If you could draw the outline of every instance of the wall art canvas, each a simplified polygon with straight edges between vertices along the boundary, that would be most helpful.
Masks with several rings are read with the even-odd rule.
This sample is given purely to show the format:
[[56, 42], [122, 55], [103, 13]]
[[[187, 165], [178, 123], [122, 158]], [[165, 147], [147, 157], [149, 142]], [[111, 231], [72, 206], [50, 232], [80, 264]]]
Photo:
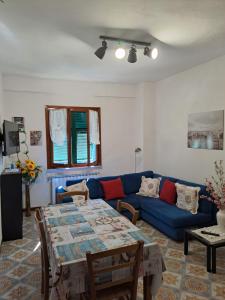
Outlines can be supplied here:
[[42, 131], [30, 131], [30, 145], [33, 146], [41, 146], [42, 144]]
[[20, 131], [24, 131], [25, 128], [24, 123], [24, 117], [13, 117], [12, 120], [14, 123], [18, 124], [19, 130]]
[[188, 148], [200, 149], [219, 150], [223, 150], [224, 130], [224, 110], [220, 110], [216, 111], [212, 111], [208, 112], [196, 113], [189, 114], [188, 119]]

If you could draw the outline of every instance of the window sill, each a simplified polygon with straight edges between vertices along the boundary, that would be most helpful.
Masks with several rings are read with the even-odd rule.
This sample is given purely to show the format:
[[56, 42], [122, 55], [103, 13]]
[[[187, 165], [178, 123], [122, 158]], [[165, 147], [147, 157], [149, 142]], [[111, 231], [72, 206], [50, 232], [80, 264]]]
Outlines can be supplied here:
[[79, 175], [77, 176], [82, 175], [82, 176], [86, 174], [97, 175], [101, 172], [97, 171], [102, 169], [102, 166], [89, 166], [87, 167], [65, 168], [49, 169], [47, 170], [46, 175], [48, 179], [58, 177], [68, 176]]

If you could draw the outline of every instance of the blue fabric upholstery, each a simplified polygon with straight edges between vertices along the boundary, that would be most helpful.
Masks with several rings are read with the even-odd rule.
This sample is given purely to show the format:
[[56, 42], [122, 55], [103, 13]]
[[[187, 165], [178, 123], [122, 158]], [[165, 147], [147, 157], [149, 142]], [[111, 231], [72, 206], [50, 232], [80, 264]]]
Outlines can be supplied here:
[[158, 174], [154, 173], [153, 178], [158, 178], [160, 177], [161, 179], [159, 189], [160, 192], [164, 184], [165, 180], [168, 180], [175, 183], [177, 182], [177, 179], [172, 177], [166, 176], [165, 176]]
[[92, 199], [103, 198], [103, 193], [100, 182], [97, 179], [93, 178], [89, 178], [87, 182], [87, 186], [89, 190], [89, 195], [91, 200]]
[[144, 176], [148, 178], [151, 177], [152, 179], [153, 175], [153, 172], [151, 171], [144, 171], [146, 172], [135, 173], [122, 175], [121, 178], [123, 185], [125, 194], [137, 193], [139, 191], [141, 184], [141, 177]]
[[171, 205], [159, 199], [154, 198], [150, 198], [148, 197], [147, 199], [143, 199], [140, 204], [142, 209], [146, 211], [151, 215], [172, 227], [176, 228], [179, 227], [186, 227], [200, 225], [205, 224], [210, 221], [211, 217], [209, 214], [201, 213], [196, 214], [194, 215], [187, 211], [179, 208], [175, 205]]
[[141, 210], [140, 213], [141, 213], [140, 218], [152, 225], [160, 231], [165, 234], [172, 239], [178, 241], [182, 241], [184, 238], [184, 232], [185, 228], [174, 228], [169, 226], [165, 223], [162, 222], [158, 219], [148, 213], [148, 212]]
[[[171, 205], [157, 198], [144, 197], [136, 194], [139, 190], [141, 183], [141, 176], [157, 178], [157, 177], [161, 177], [160, 187], [160, 191], [166, 179], [176, 183], [176, 182], [190, 186], [198, 186], [201, 188], [200, 192], [200, 196], [203, 195], [207, 196], [207, 192], [205, 186], [166, 176], [163, 176], [159, 174], [155, 174], [151, 171], [141, 172], [142, 173], [126, 174], [120, 176], [122, 181], [126, 197], [122, 200], [132, 205], [134, 208], [139, 210], [141, 218], [172, 238], [176, 240], [183, 240], [184, 232], [185, 228], [195, 226], [209, 226], [215, 224], [216, 212], [216, 206], [212, 203], [205, 199], [199, 199], [199, 205], [198, 214], [194, 215], [187, 211], [180, 209], [175, 205]], [[87, 179], [87, 185], [89, 189], [90, 199], [104, 198], [104, 192], [99, 181], [110, 180], [120, 177], [118, 176], [107, 176], [109, 177], [93, 178]], [[115, 209], [118, 201], [117, 199], [107, 201], [107, 203]], [[81, 182], [83, 179], [71, 180], [66, 183], [67, 186]], [[126, 210], [121, 213], [125, 215], [129, 218], [132, 216]], [[71, 202], [72, 198], [70, 197], [66, 197], [63, 202]], [[61, 188], [57, 188], [56, 192], [65, 192], [62, 186]]]
[[75, 180], [69, 180], [66, 182], [66, 186], [70, 186], [81, 182], [86, 179], [77, 179]]
[[66, 192], [64, 188], [62, 187], [64, 186], [61, 186], [56, 188], [56, 193], [62, 193]]
[[[129, 194], [131, 195], [127, 195], [125, 198], [121, 199], [124, 202], [126, 202], [133, 206], [135, 209], [139, 209], [140, 208], [140, 204], [139, 197], [141, 197], [135, 194]], [[114, 208], [116, 208], [118, 199], [112, 199], [114, 200], [109, 200], [105, 202], [107, 203]]]
[[62, 201], [59, 202], [62, 203], [66, 203], [73, 202], [73, 201], [72, 197], [65, 197], [65, 199], [64, 197]]

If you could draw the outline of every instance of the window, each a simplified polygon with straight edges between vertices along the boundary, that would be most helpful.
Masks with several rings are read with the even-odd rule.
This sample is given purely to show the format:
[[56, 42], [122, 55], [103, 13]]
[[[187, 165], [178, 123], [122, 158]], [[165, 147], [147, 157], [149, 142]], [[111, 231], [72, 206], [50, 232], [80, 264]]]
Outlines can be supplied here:
[[85, 166], [94, 166], [101, 165], [101, 146], [100, 123], [100, 108], [92, 107], [76, 107], [54, 106], [46, 106], [46, 126], [47, 148], [47, 164], [48, 168], [80, 167]]

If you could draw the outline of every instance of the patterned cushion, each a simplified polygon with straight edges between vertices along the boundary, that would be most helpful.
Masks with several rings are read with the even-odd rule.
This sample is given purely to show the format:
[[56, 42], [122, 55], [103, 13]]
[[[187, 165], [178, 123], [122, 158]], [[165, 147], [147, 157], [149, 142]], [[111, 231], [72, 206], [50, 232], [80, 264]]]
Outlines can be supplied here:
[[83, 182], [78, 183], [68, 186], [64, 187], [64, 188], [67, 192], [78, 191], [86, 191], [88, 189], [86, 184], [86, 180], [81, 181]]
[[180, 208], [189, 211], [193, 214], [197, 214], [198, 206], [199, 195], [200, 187], [193, 187], [184, 185], [177, 183], [176, 184], [177, 197], [177, 201], [176, 205]]
[[144, 176], [142, 176], [142, 179], [141, 186], [138, 193], [136, 194], [140, 195], [145, 196], [158, 198], [159, 196], [159, 192], [160, 178], [147, 178]]

